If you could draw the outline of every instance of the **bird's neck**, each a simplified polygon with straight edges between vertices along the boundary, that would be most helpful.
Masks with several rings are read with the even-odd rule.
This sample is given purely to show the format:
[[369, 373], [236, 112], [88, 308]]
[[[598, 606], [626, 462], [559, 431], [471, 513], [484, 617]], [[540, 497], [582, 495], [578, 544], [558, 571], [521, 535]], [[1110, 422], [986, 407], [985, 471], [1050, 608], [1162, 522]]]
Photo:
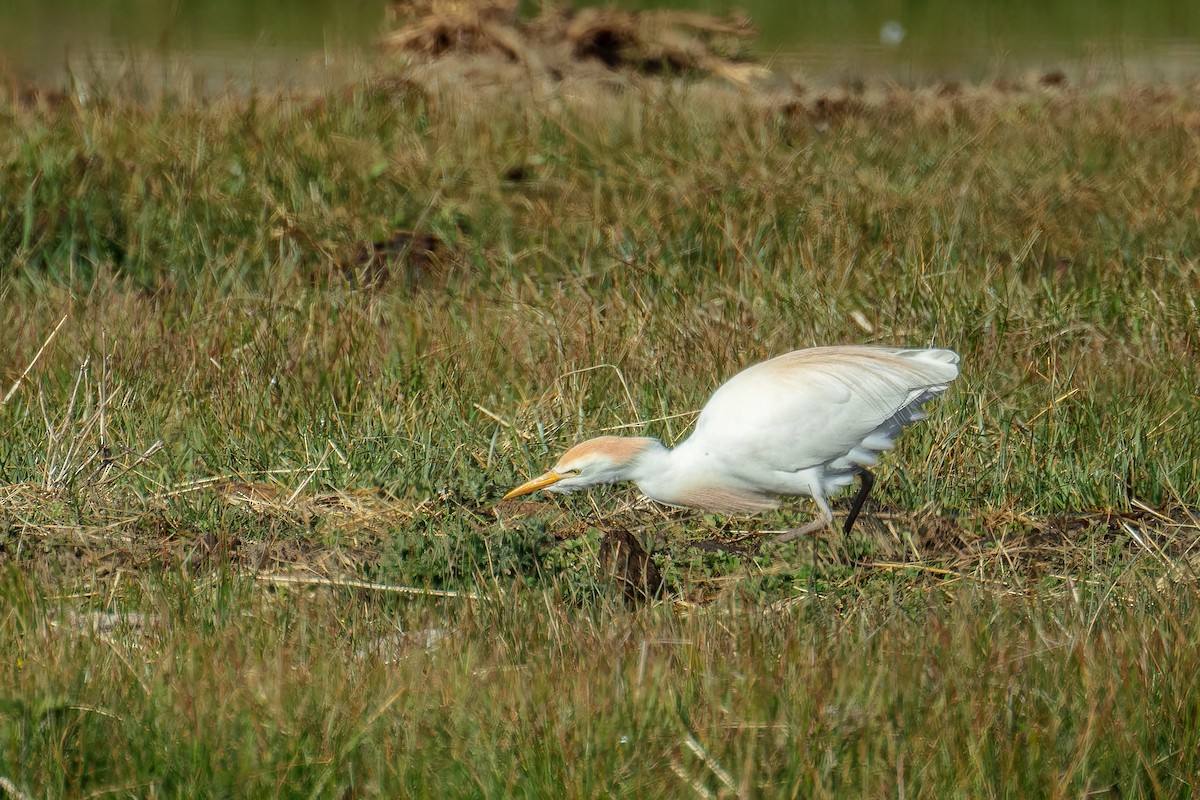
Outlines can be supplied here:
[[626, 478], [635, 482], [642, 493], [653, 500], [670, 505], [682, 506], [689, 505], [685, 500], [687, 487], [694, 479], [696, 467], [691, 461], [690, 452], [687, 447], [667, 448], [657, 439], [646, 437], [644, 446], [640, 454], [628, 467]]
[[735, 513], [755, 513], [778, 507], [778, 499], [736, 479], [706, 448], [698, 447], [687, 440], [674, 449], [669, 449], [656, 439], [649, 439], [641, 454], [630, 466], [624, 477], [635, 482], [642, 493], [653, 500], [670, 506], [700, 508]]
[[674, 457], [674, 451], [668, 448], [658, 439], [651, 437], [630, 437], [640, 445], [640, 449], [637, 455], [626, 468], [623, 478], [634, 481], [645, 491], [643, 484], [647, 482], [652, 482], [655, 477], [669, 471]]

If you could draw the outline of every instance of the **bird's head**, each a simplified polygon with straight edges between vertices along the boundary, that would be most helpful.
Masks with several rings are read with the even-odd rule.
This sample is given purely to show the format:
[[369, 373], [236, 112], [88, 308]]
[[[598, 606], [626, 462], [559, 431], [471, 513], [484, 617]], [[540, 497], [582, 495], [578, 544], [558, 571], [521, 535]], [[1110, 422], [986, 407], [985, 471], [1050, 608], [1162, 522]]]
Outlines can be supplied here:
[[575, 446], [562, 455], [551, 470], [517, 487], [504, 496], [503, 500], [524, 496], [543, 489], [554, 492], [567, 493], [597, 485], [612, 483], [631, 478], [631, 470], [641, 455], [654, 445], [662, 446], [652, 438], [604, 436], [585, 441]]

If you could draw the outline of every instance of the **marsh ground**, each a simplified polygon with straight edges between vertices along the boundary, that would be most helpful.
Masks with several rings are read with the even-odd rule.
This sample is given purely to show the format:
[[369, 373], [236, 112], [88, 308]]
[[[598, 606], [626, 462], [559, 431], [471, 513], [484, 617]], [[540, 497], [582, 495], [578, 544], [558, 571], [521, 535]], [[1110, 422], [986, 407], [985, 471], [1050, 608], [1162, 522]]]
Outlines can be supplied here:
[[[1196, 503], [1200, 97], [1191, 86], [1077, 85], [1056, 76], [990, 85], [804, 87], [751, 74], [673, 78], [618, 71], [597, 80], [539, 72], [517, 86], [477, 86], [463, 63], [438, 74], [389, 66], [339, 89], [302, 95], [144, 96], [121, 86], [80, 99], [10, 87], [0, 110], [0, 297], [4, 310], [0, 517], [0, 785], [13, 797], [224, 796], [1187, 796], [1200, 767]], [[833, 342], [939, 344], [963, 354], [963, 377], [880, 468], [876, 494], [855, 534], [744, 552], [722, 546], [804, 519], [804, 508], [740, 521], [641, 506], [630, 489], [502, 507], [495, 500], [581, 435], [627, 430], [677, 441], [713, 387], [745, 365], [791, 348]], [[629, 532], [647, 546], [666, 592], [634, 603], [599, 565], [606, 536]]]

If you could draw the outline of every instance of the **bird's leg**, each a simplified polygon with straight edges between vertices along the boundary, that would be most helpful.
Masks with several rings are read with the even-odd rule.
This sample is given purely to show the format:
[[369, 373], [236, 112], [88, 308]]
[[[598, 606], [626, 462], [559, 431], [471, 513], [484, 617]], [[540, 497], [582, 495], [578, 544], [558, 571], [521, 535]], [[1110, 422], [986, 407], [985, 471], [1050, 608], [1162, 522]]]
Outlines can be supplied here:
[[776, 541], [783, 543], [821, 530], [832, 525], [833, 519], [832, 512], [827, 502], [819, 492], [814, 492], [813, 497], [819, 509], [818, 517], [809, 523], [798, 528], [789, 529], [777, 537]]
[[845, 521], [843, 529], [844, 534], [848, 535], [851, 531], [855, 521], [874, 483], [873, 473], [863, 468], [859, 473], [861, 483], [860, 488], [853, 501], [848, 515]]

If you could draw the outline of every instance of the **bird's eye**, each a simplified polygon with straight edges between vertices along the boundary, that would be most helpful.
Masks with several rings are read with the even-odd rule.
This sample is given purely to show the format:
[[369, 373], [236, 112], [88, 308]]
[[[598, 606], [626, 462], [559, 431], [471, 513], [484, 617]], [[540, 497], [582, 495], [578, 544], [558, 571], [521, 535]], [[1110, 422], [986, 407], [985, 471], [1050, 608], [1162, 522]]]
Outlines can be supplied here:
[[569, 469], [562, 473], [566, 477], [574, 477], [580, 474], [580, 469]]

